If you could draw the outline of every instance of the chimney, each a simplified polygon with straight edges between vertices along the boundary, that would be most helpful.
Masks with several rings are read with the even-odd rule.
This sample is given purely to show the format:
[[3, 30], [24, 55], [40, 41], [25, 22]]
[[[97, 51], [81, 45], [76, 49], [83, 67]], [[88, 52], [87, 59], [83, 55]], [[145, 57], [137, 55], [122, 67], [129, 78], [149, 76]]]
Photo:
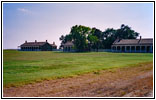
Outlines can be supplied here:
[[143, 36], [140, 36], [140, 41], [142, 37]]
[[55, 42], [52, 43], [55, 45]]
[[37, 41], [38, 40], [35, 40], [35, 44]]
[[24, 42], [27, 43], [27, 40]]
[[47, 44], [47, 39], [46, 42]]

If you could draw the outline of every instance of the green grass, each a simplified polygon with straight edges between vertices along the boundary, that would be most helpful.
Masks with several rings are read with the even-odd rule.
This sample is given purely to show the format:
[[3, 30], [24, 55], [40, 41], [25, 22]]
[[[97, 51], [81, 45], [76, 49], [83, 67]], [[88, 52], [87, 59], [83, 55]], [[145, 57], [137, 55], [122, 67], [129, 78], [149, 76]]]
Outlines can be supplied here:
[[66, 77], [73, 76], [89, 72], [101, 70], [106, 69], [121, 67], [134, 66], [140, 63], [151, 62], [153, 61], [153, 54], [149, 53], [112, 53], [100, 52], [80, 53], [72, 53], [52, 52], [51, 51], [45, 52], [36, 52], [24, 51], [4, 50], [3, 53], [3, 85], [6, 86], [16, 86], [40, 81]]

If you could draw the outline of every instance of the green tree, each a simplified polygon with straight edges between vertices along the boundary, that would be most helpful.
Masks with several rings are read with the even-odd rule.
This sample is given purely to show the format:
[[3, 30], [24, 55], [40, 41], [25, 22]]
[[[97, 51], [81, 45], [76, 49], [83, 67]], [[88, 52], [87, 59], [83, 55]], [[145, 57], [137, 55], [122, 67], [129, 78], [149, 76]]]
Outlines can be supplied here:
[[91, 34], [89, 34], [87, 38], [89, 42], [88, 45], [90, 50], [91, 48], [96, 49], [97, 49], [97, 45], [98, 41], [99, 41], [97, 37]]
[[76, 46], [77, 51], [81, 52], [82, 51], [86, 51], [86, 50], [88, 47], [87, 38], [87, 36], [90, 32], [92, 30], [88, 27], [80, 25], [76, 25], [72, 27], [71, 30], [70, 35], [71, 33], [74, 42], [75, 48]]
[[131, 29], [132, 28], [127, 25], [122, 24], [119, 30], [118, 28], [116, 31], [116, 37], [120, 38], [121, 39], [136, 39], [139, 35], [140, 34]]
[[62, 41], [61, 44], [63, 44], [67, 42], [67, 41], [71, 41], [73, 42], [76, 49], [76, 50], [80, 52], [92, 49], [97, 49], [97, 52], [99, 48], [106, 49], [110, 49], [111, 47], [111, 46], [116, 39], [136, 39], [139, 35], [139, 33], [138, 33], [133, 30], [127, 25], [122, 24], [120, 28], [121, 29], [116, 29], [116, 30], [112, 28], [108, 28], [103, 32], [100, 30], [96, 28], [92, 28], [80, 25], [76, 25], [71, 28], [70, 34], [68, 34], [64, 36], [63, 35], [60, 37], [60, 41]]
[[103, 40], [102, 39], [103, 47], [106, 49], [110, 49], [113, 42], [117, 39], [115, 35], [116, 34], [116, 30], [112, 28], [109, 28], [105, 30], [102, 34]]
[[100, 40], [102, 37], [102, 31], [101, 30], [94, 27], [95, 28], [92, 28], [91, 34], [95, 36]]

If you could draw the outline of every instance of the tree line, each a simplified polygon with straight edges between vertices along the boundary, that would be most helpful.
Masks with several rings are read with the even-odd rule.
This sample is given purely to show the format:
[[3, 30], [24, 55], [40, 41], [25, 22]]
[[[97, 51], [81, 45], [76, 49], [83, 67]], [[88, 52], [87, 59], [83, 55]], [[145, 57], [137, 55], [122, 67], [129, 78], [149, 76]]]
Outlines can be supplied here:
[[[95, 28], [91, 28], [86, 26], [80, 25], [76, 25], [72, 27], [70, 33], [64, 36], [63, 34], [59, 39], [61, 40], [61, 44], [63, 44], [69, 41], [73, 42], [74, 43], [74, 47], [78, 52], [89, 51], [92, 49], [96, 49], [98, 52], [98, 49], [111, 49], [111, 46], [116, 39], [136, 39], [139, 35], [139, 33], [133, 30], [127, 25], [122, 24], [120, 28], [118, 29], [108, 28], [104, 31], [102, 32], [101, 30], [94, 27]], [[64, 45], [59, 46], [61, 47]]]

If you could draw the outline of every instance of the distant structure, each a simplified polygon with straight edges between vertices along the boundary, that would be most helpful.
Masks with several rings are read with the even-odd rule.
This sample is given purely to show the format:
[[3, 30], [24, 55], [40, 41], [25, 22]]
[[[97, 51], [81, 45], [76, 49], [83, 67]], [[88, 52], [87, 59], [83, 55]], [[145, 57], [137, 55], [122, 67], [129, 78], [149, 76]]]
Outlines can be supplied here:
[[49, 44], [52, 46], [52, 49], [57, 49], [57, 46], [54, 41], [53, 44]]
[[53, 44], [48, 43], [47, 39], [45, 42], [37, 42], [37, 40], [34, 41], [36, 42], [27, 42], [26, 40], [24, 44], [23, 42], [23, 44], [19, 46], [21, 51], [51, 51], [58, 48], [56, 47], [58, 46], [56, 46], [54, 41]]
[[140, 39], [121, 39], [121, 40], [119, 39], [115, 40], [112, 46], [111, 47], [112, 52], [129, 52], [138, 53], [136, 52], [141, 53], [152, 53], [153, 51], [153, 39], [151, 38], [146, 39], [142, 39], [140, 35]]
[[65, 52], [74, 52], [75, 51], [73, 42], [69, 41], [64, 44], [62, 44], [63, 50]]

